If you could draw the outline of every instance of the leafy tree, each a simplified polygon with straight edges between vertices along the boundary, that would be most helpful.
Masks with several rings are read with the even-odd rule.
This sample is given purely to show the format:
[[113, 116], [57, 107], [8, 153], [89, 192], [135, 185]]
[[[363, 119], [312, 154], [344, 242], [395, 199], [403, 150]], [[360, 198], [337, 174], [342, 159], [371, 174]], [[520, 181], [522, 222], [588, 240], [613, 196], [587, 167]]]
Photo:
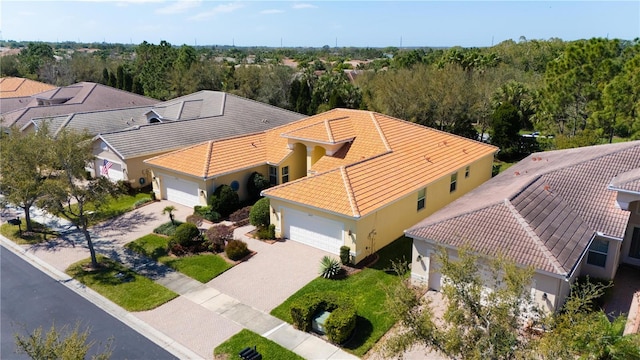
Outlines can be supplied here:
[[12, 128], [8, 133], [0, 131], [0, 138], [2, 142], [0, 149], [0, 188], [6, 200], [21, 208], [24, 212], [28, 231], [33, 231], [30, 215], [30, 209], [35, 205], [37, 201], [45, 195], [47, 191], [45, 184], [46, 180], [52, 173], [52, 169], [50, 165], [52, 154], [53, 141], [48, 135], [48, 128], [45, 122], [43, 127], [37, 132], [21, 134], [17, 128]]
[[492, 123], [491, 140], [492, 144], [499, 147], [506, 152], [512, 151], [514, 146], [517, 144], [519, 138], [520, 122], [520, 118], [518, 114], [518, 110], [510, 103], [504, 103], [496, 109], [492, 115]]
[[7, 55], [0, 57], [0, 76], [5, 77], [20, 77], [19, 63], [17, 55]]
[[[86, 359], [89, 351], [97, 342], [87, 340], [91, 332], [88, 328], [80, 332], [80, 325], [78, 322], [72, 330], [65, 326], [57, 329], [54, 324], [44, 335], [42, 327], [39, 327], [26, 337], [19, 334], [15, 334], [15, 340], [17, 349], [17, 353], [26, 355], [35, 360], [57, 360]], [[89, 358], [93, 360], [108, 360], [111, 356], [113, 339], [108, 339], [103, 351], [95, 354]]]
[[94, 213], [87, 208], [90, 203], [98, 212], [105, 205], [110, 197], [117, 196], [124, 191], [105, 177], [100, 176], [94, 179], [88, 179], [86, 168], [94, 159], [92, 151], [91, 136], [87, 134], [64, 130], [58, 134], [57, 138], [51, 145], [53, 153], [52, 166], [57, 172], [55, 177], [50, 177], [44, 182], [48, 193], [38, 202], [42, 207], [55, 215], [62, 216], [70, 220], [73, 225], [83, 234], [90, 252], [92, 267], [98, 267], [94, 246], [88, 228]]
[[640, 359], [640, 334], [624, 335], [626, 316], [619, 316], [610, 321], [608, 317], [597, 305], [598, 299], [604, 295], [605, 291], [611, 284], [592, 282], [587, 277], [586, 281], [578, 281], [572, 285], [571, 293], [560, 312], [556, 314], [549, 315], [546, 321], [550, 330], [534, 343], [532, 350], [536, 356], [545, 359], [574, 359], [578, 358], [599, 359]]
[[48, 62], [53, 62], [55, 59], [53, 49], [50, 45], [40, 42], [30, 42], [28, 46], [20, 51], [18, 58], [20, 71], [23, 77], [36, 78], [39, 70], [41, 66]]
[[[512, 263], [502, 260], [487, 260], [487, 267], [480, 265], [481, 259], [465, 249], [459, 250], [459, 260], [452, 261], [445, 249], [441, 249], [436, 256], [444, 282], [442, 292], [447, 304], [442, 321], [436, 320], [430, 303], [423, 298], [419, 292], [409, 286], [408, 279], [391, 289], [387, 298], [389, 310], [399, 319], [404, 330], [392, 337], [385, 346], [385, 350], [388, 355], [400, 354], [415, 344], [421, 344], [437, 350], [449, 357], [459, 359], [511, 359], [522, 353], [529, 346], [529, 337], [519, 335], [525, 323], [525, 314], [534, 315], [538, 312], [531, 304], [528, 293], [528, 289], [534, 269], [519, 267]], [[483, 279], [482, 272], [491, 275]]]

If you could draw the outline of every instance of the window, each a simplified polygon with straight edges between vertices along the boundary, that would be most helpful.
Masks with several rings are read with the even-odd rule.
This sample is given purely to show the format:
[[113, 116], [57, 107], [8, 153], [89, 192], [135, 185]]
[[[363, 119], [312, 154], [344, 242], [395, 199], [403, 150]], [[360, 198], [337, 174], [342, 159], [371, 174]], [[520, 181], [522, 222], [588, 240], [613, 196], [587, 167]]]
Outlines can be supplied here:
[[282, 168], [282, 183], [285, 183], [289, 181], [289, 171], [288, 166], [286, 166]]
[[278, 178], [277, 171], [277, 167], [273, 166], [270, 166], [269, 169], [269, 182], [271, 186], [274, 186], [278, 184], [277, 180]]
[[588, 251], [587, 262], [589, 264], [601, 267], [606, 267], [606, 262], [609, 242], [604, 240], [594, 239]]
[[633, 258], [640, 259], [640, 227], [635, 227], [633, 233], [631, 241], [630, 249], [629, 250], [629, 256]]
[[418, 211], [423, 209], [425, 208], [426, 198], [426, 188], [422, 188], [424, 189], [419, 190], [418, 195], [417, 205], [417, 209]]
[[467, 166], [465, 169], [465, 178], [468, 178], [470, 173], [470, 166]]
[[451, 175], [450, 186], [450, 192], [454, 192], [456, 190], [457, 186], [457, 173], [455, 173]]

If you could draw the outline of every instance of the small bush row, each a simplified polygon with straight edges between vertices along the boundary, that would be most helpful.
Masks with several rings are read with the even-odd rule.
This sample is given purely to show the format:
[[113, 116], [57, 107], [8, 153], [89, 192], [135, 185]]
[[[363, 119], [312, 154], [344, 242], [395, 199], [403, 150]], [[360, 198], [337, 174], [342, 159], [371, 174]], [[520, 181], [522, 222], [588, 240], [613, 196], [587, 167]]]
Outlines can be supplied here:
[[310, 294], [293, 302], [291, 306], [291, 316], [295, 327], [302, 331], [307, 332], [311, 330], [312, 322], [314, 317], [321, 312], [326, 311], [331, 313], [327, 319], [324, 325], [327, 337], [332, 342], [338, 344], [342, 344], [350, 337], [354, 330], [356, 325], [357, 315], [355, 305], [352, 300], [345, 295], [335, 292], [311, 293]]
[[170, 222], [165, 223], [157, 227], [153, 230], [154, 233], [163, 235], [168, 236], [173, 236], [178, 226], [182, 224], [183, 223], [175, 219], [174, 223]]

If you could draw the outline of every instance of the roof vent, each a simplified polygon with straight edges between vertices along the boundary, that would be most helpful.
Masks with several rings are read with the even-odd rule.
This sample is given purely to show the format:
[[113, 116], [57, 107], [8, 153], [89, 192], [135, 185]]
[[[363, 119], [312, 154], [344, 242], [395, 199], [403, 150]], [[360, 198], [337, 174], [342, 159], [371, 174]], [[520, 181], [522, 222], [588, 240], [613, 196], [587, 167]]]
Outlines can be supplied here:
[[269, 123], [269, 122], [266, 118], [264, 119], [262, 119], [261, 122], [267, 124], [265, 123]]

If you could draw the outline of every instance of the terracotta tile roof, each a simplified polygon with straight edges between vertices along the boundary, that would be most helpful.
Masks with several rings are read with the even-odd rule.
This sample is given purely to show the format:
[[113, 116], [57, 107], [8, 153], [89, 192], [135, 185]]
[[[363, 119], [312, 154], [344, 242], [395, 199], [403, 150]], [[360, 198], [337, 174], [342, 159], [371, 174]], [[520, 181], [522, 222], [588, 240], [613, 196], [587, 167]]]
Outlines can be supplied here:
[[476, 251], [491, 256], [501, 253], [520, 264], [533, 266], [538, 269], [566, 276], [574, 269], [593, 236], [597, 233], [616, 238], [623, 238], [630, 213], [616, 207], [616, 191], [610, 190], [609, 185], [617, 175], [632, 172], [637, 177], [640, 166], [640, 141], [631, 142], [533, 154], [494, 178], [485, 183], [406, 231], [408, 236], [455, 246], [466, 244]]
[[49, 90], [54, 89], [54, 85], [44, 83], [28, 79], [13, 77], [2, 77], [0, 80], [0, 98], [7, 98], [26, 97]]
[[[496, 147], [369, 111], [335, 109], [330, 111], [269, 130], [262, 134], [221, 140], [209, 145], [212, 150], [206, 159], [197, 160], [198, 165], [188, 169], [179, 163], [186, 157], [182, 151], [162, 155], [146, 161], [150, 164], [173, 169], [197, 177], [203, 176], [201, 165], [210, 160], [207, 176], [213, 177], [220, 173], [264, 163], [279, 164], [293, 152], [287, 147], [289, 139], [305, 139], [330, 144], [353, 138], [352, 142], [344, 144], [336, 154], [324, 156], [311, 167], [313, 175], [266, 190], [267, 195], [353, 217], [363, 216], [430, 183], [472, 162], [497, 151]], [[252, 149], [251, 143], [257, 146]]]

